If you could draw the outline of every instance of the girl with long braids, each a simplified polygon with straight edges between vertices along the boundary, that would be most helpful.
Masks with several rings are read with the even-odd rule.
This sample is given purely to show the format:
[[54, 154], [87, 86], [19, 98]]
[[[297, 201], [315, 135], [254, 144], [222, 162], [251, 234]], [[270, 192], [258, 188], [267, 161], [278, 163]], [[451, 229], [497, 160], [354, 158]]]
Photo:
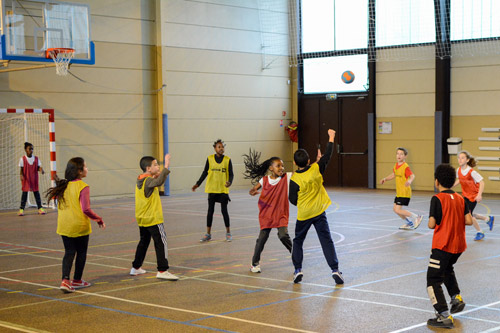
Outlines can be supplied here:
[[[65, 252], [62, 263], [62, 281], [60, 288], [63, 292], [68, 293], [74, 292], [76, 289], [88, 287], [90, 283], [82, 280], [82, 276], [86, 260], [89, 236], [92, 231], [90, 220], [95, 220], [101, 229], [106, 227], [101, 217], [90, 209], [90, 195], [89, 186], [81, 179], [87, 176], [88, 170], [84, 159], [80, 157], [74, 157], [68, 161], [65, 172], [65, 179], [60, 179], [56, 177], [56, 186], [48, 190], [46, 194], [48, 200], [57, 199], [58, 203], [58, 211], [57, 234], [61, 235], [64, 244]], [[70, 281], [70, 273], [76, 254], [75, 269], [73, 280]]]
[[289, 252], [291, 252], [292, 244], [288, 231], [289, 208], [288, 197], [288, 183], [292, 173], [285, 173], [283, 162], [279, 157], [272, 157], [259, 164], [261, 154], [250, 149], [249, 154], [243, 155], [246, 172], [244, 174], [245, 179], [251, 179], [254, 186], [248, 193], [253, 196], [258, 194], [260, 188], [261, 190], [258, 203], [259, 211], [260, 234], [257, 238], [250, 271], [254, 273], [261, 273], [260, 262], [261, 254], [268, 239], [271, 229], [278, 228], [278, 237]]

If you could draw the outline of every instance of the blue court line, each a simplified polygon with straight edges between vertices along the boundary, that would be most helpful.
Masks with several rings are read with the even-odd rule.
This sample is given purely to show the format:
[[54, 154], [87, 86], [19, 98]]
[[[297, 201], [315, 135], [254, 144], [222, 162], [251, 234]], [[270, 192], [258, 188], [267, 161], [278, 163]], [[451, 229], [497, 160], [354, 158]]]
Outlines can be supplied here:
[[[123, 314], [152, 319], [174, 323], [184, 325], [216, 331], [222, 332], [235, 333], [236, 332], [205, 326], [190, 323], [190, 321], [179, 321], [163, 318], [152, 316], [135, 313], [121, 310], [87, 304], [68, 300], [51, 297], [47, 296], [39, 295], [20, 291], [22, 292], [16, 293], [35, 297], [67, 303], [71, 304], [84, 306], [97, 309], [115, 312]], [[0, 288], [0, 290], [8, 292], [17, 291], [13, 290], [4, 288]]]

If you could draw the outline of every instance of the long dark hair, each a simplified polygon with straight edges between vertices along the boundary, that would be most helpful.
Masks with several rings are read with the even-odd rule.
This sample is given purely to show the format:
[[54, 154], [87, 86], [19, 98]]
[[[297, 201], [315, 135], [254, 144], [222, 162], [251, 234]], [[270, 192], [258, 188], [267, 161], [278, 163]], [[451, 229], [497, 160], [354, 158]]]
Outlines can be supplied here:
[[281, 158], [275, 156], [270, 158], [266, 160], [262, 163], [259, 163], [260, 157], [261, 157], [261, 153], [251, 149], [249, 149], [249, 154], [243, 154], [245, 167], [244, 178], [247, 179], [251, 179], [251, 183], [254, 185], [264, 176], [266, 175], [272, 163], [277, 160], [280, 162]]
[[60, 179], [56, 174], [55, 178], [56, 182], [56, 186], [48, 189], [45, 194], [48, 200], [57, 199], [60, 204], [64, 204], [64, 193], [68, 185], [68, 182], [79, 178], [81, 172], [83, 172], [84, 166], [84, 159], [80, 157], [74, 157], [68, 161], [65, 172], [65, 179]]

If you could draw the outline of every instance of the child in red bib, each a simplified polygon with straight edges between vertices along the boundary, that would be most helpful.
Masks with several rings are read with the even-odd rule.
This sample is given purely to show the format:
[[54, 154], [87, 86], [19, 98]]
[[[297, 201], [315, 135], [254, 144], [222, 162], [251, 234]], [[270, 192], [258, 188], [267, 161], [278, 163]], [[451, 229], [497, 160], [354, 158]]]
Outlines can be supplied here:
[[[466, 202], [463, 197], [451, 190], [455, 180], [455, 171], [449, 164], [441, 164], [435, 170], [435, 186], [440, 192], [432, 197], [430, 209], [428, 227], [434, 231], [431, 254], [427, 272], [427, 290], [431, 301], [436, 313], [436, 318], [429, 319], [426, 323], [430, 326], [450, 328], [454, 327], [452, 314], [462, 311], [465, 307], [455, 275], [454, 266], [460, 256], [467, 248], [465, 236], [465, 225], [472, 225], [472, 217]], [[449, 309], [441, 286], [443, 282], [451, 298]]]
[[[283, 161], [278, 157], [272, 157], [261, 164], [259, 164], [260, 153], [250, 151], [249, 155], [244, 155], [244, 162], [246, 170], [245, 175], [245, 179], [252, 179], [254, 186], [248, 193], [253, 196], [258, 194], [261, 188], [258, 204], [259, 210], [259, 215], [260, 231], [255, 248], [250, 271], [254, 273], [261, 273], [260, 257], [272, 229], [277, 227], [278, 231], [278, 237], [289, 252], [291, 252], [292, 244], [288, 231], [289, 206], [288, 199], [288, 183], [291, 173], [284, 173]], [[271, 175], [265, 175], [270, 171]]]
[[24, 216], [24, 210], [27, 202], [28, 192], [32, 191], [34, 195], [37, 205], [39, 215], [45, 215], [46, 213], [42, 207], [41, 198], [39, 192], [39, 181], [38, 172], [45, 173], [42, 167], [41, 162], [37, 156], [33, 155], [34, 145], [28, 142], [24, 142], [24, 147], [26, 155], [20, 158], [19, 164], [20, 170], [20, 178], [22, 186], [22, 193], [20, 209], [18, 213], [19, 216]]
[[472, 168], [476, 166], [476, 160], [466, 151], [460, 151], [457, 156], [459, 165], [459, 167], [456, 172], [456, 180], [453, 186], [460, 184], [462, 189], [462, 194], [468, 205], [472, 217], [473, 225], [477, 232], [474, 240], [477, 241], [481, 240], [485, 237], [484, 233], [476, 220], [478, 219], [486, 221], [490, 231], [492, 230], [494, 223], [494, 216], [486, 217], [482, 215], [473, 213], [474, 210], [478, 202], [482, 201], [482, 195], [484, 188], [484, 184], [483, 177]]

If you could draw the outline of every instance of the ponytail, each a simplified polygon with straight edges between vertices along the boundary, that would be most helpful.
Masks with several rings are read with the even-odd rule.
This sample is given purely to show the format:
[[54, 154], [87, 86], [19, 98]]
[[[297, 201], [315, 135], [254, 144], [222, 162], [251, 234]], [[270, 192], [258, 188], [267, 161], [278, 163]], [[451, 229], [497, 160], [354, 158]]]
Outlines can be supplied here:
[[245, 168], [244, 179], [251, 179], [251, 183], [254, 185], [263, 177], [266, 175], [273, 161], [281, 159], [278, 157], [272, 157], [264, 161], [263, 163], [259, 164], [260, 157], [262, 153], [254, 151], [250, 148], [248, 156], [245, 154], [243, 155]]
[[48, 200], [57, 199], [60, 204], [64, 204], [64, 193], [67, 187], [69, 182], [76, 179], [80, 176], [80, 172], [83, 172], [84, 166], [84, 159], [80, 157], [76, 157], [69, 160], [66, 167], [64, 179], [60, 179], [57, 175], [55, 176], [56, 186], [48, 189], [45, 194]]
[[464, 150], [460, 151], [457, 155], [464, 154], [468, 160], [467, 165], [473, 168], [474, 167], [478, 164], [477, 163], [475, 159], [468, 151]]

